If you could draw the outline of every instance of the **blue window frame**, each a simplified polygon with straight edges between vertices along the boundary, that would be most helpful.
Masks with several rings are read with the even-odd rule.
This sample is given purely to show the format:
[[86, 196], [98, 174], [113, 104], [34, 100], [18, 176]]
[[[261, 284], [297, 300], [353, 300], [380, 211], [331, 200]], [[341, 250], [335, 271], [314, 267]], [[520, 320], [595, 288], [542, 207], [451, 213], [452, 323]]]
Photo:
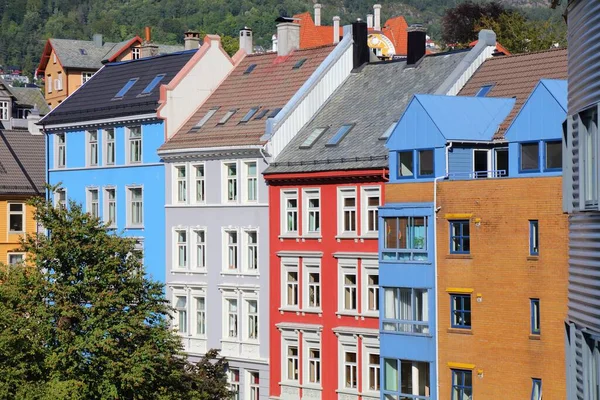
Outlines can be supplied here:
[[382, 260], [387, 261], [395, 260], [400, 262], [423, 261], [428, 261], [427, 242], [428, 217], [422, 216], [416, 216], [412, 217], [406, 216], [400, 217], [384, 217], [384, 239], [382, 256]]
[[549, 172], [562, 170], [562, 141], [558, 140], [551, 141], [544, 141], [544, 171], [549, 171]]
[[262, 109], [262, 110], [258, 112], [258, 113], [254, 119], [257, 120], [259, 120], [263, 118], [270, 110], [268, 109]]
[[471, 327], [471, 298], [470, 294], [451, 294], [451, 328], [470, 329]]
[[539, 149], [540, 145], [539, 142], [531, 142], [527, 143], [520, 143], [520, 149], [519, 172], [540, 172], [540, 153]]
[[387, 332], [395, 332], [413, 334], [430, 334], [428, 318], [429, 311], [427, 307], [428, 301], [428, 289], [389, 287], [383, 287], [383, 311], [381, 321], [381, 330]]
[[472, 371], [468, 370], [464, 370], [452, 369], [452, 385], [451, 400], [472, 400], [473, 396], [472, 379]]
[[424, 150], [417, 150], [418, 160], [418, 178], [429, 177], [434, 177], [434, 149], [426, 149]]
[[470, 225], [469, 220], [456, 220], [454, 221], [450, 221], [450, 253], [455, 254], [470, 254]]
[[167, 74], [158, 74], [160, 75], [156, 75], [153, 79], [146, 87], [142, 92], [141, 95], [147, 95], [151, 93], [153, 89], [157, 86], [166, 75]]
[[[427, 400], [431, 398], [428, 394], [430, 386], [430, 363], [421, 361], [405, 360], [389, 358], [383, 358], [383, 371], [382, 375], [383, 381], [383, 397], [387, 399], [418, 400]], [[415, 375], [414, 370], [418, 371], [419, 380], [414, 379]], [[414, 389], [418, 388], [416, 395]]]
[[539, 256], [539, 227], [538, 220], [529, 220], [529, 254], [533, 256]]
[[121, 99], [134, 85], [138, 80], [140, 78], [132, 78], [123, 86], [115, 96], [114, 98], [117, 99]]
[[398, 151], [398, 158], [397, 175], [398, 179], [414, 178], [414, 151], [410, 150], [408, 151]]
[[535, 335], [541, 335], [540, 312], [540, 299], [535, 299], [530, 299], [531, 321], [531, 333]]
[[531, 400], [542, 400], [542, 380], [540, 379], [532, 378], [532, 387]]

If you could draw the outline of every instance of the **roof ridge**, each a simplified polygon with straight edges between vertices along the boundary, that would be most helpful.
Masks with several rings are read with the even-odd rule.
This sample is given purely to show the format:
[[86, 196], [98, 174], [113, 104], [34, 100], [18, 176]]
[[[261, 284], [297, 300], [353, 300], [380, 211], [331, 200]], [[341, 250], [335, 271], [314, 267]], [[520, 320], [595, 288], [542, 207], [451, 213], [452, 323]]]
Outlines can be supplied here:
[[[330, 47], [334, 47], [338, 44], [329, 44], [311, 47], [299, 49], [296, 49], [289, 53], [286, 57], [291, 56], [295, 54], [301, 53], [318, 50]], [[278, 56], [278, 53], [275, 51], [266, 51], [268, 52], [254, 53], [246, 55], [245, 59], [253, 58], [261, 56], [272, 55]]]
[[567, 47], [559, 47], [557, 48], [549, 49], [532, 52], [521, 53], [515, 54], [506, 55], [495, 57], [490, 58], [485, 62], [490, 62], [498, 60], [503, 60], [509, 58], [514, 58], [535, 55], [539, 54], [548, 53], [562, 51], [567, 50]]
[[194, 52], [198, 51], [200, 49], [193, 49], [189, 50], [184, 50], [172, 53], [158, 54], [154, 56], [148, 57], [139, 58], [139, 59], [126, 60], [115, 62], [108, 63], [104, 66], [112, 67], [137, 62], [149, 61], [154, 60], [160, 58], [171, 56], [176, 56]]

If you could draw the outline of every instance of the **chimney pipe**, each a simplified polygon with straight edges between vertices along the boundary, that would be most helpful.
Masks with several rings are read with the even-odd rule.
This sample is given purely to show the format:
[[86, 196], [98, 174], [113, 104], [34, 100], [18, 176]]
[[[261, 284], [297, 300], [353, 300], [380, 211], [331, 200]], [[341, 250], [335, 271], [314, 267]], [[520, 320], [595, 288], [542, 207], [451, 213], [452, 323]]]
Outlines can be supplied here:
[[373, 27], [373, 14], [367, 14], [367, 27], [368, 29], [372, 29]]
[[151, 28], [150, 26], [146, 26], [145, 29], [145, 41], [147, 42], [151, 42]]
[[184, 33], [184, 46], [185, 50], [190, 50], [197, 49], [200, 45], [200, 33], [196, 31], [189, 30]]
[[340, 37], [339, 33], [340, 21], [340, 17], [338, 16], [334, 16], [333, 19], [333, 42], [334, 44], [339, 43], [339, 37]]
[[27, 117], [28, 129], [30, 134], [34, 135], [38, 135], [42, 133], [41, 132], [40, 128], [37, 124], [41, 118], [40, 115], [38, 108], [34, 104], [34, 108], [32, 109]]
[[246, 26], [244, 28], [240, 30], [239, 43], [239, 48], [244, 50], [247, 54], [252, 54], [253, 52], [253, 40], [252, 31], [253, 30]]
[[103, 45], [103, 35], [101, 34], [94, 34], [93, 37], [93, 41], [95, 46], [98, 47], [102, 47]]
[[367, 40], [368, 33], [367, 24], [361, 20], [357, 20], [356, 22], [352, 23], [353, 47], [353, 69], [357, 69], [369, 61], [370, 52], [368, 47]]
[[380, 4], [376, 4], [373, 6], [374, 10], [374, 25], [373, 27], [375, 31], [381, 31], [381, 13], [380, 15], [381, 10], [381, 6]]
[[426, 30], [423, 26], [419, 25], [411, 25], [407, 30], [408, 34], [407, 55], [407, 65], [413, 65], [423, 58], [425, 54], [426, 50]]
[[321, 11], [322, 5], [318, 3], [317, 3], [315, 4], [314, 5], [314, 22], [315, 26], [320, 26], [321, 24]]
[[287, 22], [282, 22], [277, 25], [277, 48], [278, 56], [285, 56], [289, 54], [294, 50], [299, 49], [300, 45], [300, 25], [295, 23]]

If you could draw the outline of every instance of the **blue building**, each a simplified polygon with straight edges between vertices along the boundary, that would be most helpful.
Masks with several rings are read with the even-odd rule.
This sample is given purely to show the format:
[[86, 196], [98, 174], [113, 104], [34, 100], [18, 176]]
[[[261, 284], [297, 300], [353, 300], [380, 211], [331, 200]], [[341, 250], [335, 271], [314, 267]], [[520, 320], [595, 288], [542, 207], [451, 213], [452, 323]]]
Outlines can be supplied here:
[[88, 81], [39, 122], [47, 136], [47, 160], [48, 182], [52, 185], [61, 184], [61, 188], [51, 195], [56, 203], [66, 203], [67, 199], [82, 204], [84, 210], [102, 219], [118, 234], [136, 239], [139, 247], [143, 252], [146, 271], [153, 279], [165, 282], [165, 177], [164, 166], [157, 154], [157, 148], [165, 142], [164, 122], [157, 117], [161, 84], [168, 84], [191, 59], [198, 50], [191, 50], [182, 52], [130, 61], [107, 64]]

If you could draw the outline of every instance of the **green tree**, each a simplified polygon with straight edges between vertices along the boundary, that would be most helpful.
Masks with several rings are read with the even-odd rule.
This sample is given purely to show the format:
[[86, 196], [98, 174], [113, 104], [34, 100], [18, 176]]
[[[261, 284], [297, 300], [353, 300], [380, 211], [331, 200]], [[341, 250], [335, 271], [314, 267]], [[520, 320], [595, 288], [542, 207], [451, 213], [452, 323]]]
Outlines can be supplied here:
[[482, 18], [487, 18], [494, 20], [507, 11], [501, 4], [496, 2], [486, 3], [475, 3], [469, 0], [445, 11], [442, 21], [442, 39], [445, 44], [453, 44], [466, 45], [477, 39], [477, 33], [476, 26]]
[[36, 221], [47, 229], [51, 234], [28, 235], [21, 243], [21, 250], [28, 253], [27, 264], [0, 268], [0, 384], [0, 398], [23, 399], [190, 399], [215, 400], [229, 397], [226, 379], [227, 363], [213, 351], [208, 352], [207, 357], [196, 365], [190, 364], [181, 352], [181, 341], [168, 325], [171, 310], [163, 294], [163, 285], [146, 278], [133, 241], [109, 233], [97, 218], [82, 212], [81, 205], [71, 202], [68, 209], [56, 208], [48, 201], [38, 197], [30, 203], [36, 208]]

